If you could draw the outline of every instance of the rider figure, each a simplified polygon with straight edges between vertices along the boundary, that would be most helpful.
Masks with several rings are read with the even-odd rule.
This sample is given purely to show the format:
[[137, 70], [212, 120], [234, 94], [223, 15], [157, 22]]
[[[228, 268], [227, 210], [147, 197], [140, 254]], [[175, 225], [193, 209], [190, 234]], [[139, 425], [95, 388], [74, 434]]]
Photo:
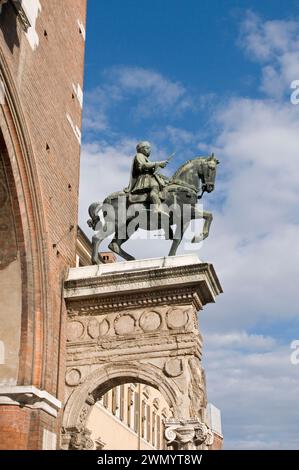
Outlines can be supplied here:
[[165, 187], [168, 182], [166, 177], [156, 172], [160, 168], [165, 168], [168, 162], [167, 160], [156, 162], [151, 162], [149, 159], [151, 152], [151, 146], [149, 142], [145, 141], [138, 143], [136, 147], [137, 153], [134, 158], [131, 174], [130, 186], [124, 190], [135, 194], [149, 193], [150, 201], [154, 206], [154, 212], [156, 213], [165, 214], [161, 208], [160, 191]]

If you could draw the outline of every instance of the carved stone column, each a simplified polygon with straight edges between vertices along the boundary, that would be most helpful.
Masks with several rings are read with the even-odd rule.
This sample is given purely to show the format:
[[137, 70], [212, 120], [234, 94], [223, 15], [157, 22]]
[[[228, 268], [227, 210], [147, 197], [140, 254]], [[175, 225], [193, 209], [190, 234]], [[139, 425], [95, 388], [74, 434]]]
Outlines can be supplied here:
[[[179, 448], [195, 448], [208, 442], [208, 430], [203, 422], [205, 418], [206, 396], [205, 374], [201, 366], [202, 338], [198, 329], [197, 313], [205, 304], [213, 302], [222, 289], [212, 265], [200, 262], [196, 255], [179, 256], [135, 261], [71, 269], [65, 284], [65, 296], [68, 312], [67, 339], [67, 361], [66, 384], [67, 397], [63, 424], [65, 435], [71, 436], [75, 430], [79, 432], [86, 427], [89, 414], [94, 403], [110, 388], [126, 381], [145, 383], [158, 389], [163, 395], [169, 405], [175, 420], [167, 424], [166, 432], [169, 441]], [[64, 449], [69, 446], [65, 440]]]

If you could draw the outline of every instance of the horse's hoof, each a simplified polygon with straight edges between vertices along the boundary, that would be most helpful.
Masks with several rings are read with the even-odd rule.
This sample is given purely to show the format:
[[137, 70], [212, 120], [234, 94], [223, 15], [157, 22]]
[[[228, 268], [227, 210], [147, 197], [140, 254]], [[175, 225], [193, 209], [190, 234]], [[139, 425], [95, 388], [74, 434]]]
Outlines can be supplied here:
[[199, 243], [203, 241], [205, 237], [202, 235], [198, 236], [194, 236], [191, 242], [192, 244], [197, 243]]
[[111, 242], [108, 246], [109, 249], [113, 252], [117, 254], [119, 254], [119, 246], [115, 243]]

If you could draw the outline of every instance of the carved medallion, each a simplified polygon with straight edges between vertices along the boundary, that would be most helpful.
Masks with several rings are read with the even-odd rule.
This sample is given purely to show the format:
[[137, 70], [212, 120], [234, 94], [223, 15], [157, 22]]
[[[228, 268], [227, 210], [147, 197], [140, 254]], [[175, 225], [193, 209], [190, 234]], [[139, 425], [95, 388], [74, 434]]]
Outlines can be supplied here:
[[114, 326], [116, 334], [119, 335], [124, 335], [129, 334], [134, 332], [136, 322], [134, 317], [132, 315], [128, 314], [123, 314], [117, 316], [114, 322]]
[[67, 385], [70, 386], [76, 386], [80, 383], [81, 377], [81, 373], [79, 369], [70, 369], [66, 374], [66, 378], [65, 380]]
[[148, 312], [144, 312], [141, 317], [140, 320], [140, 326], [144, 332], [148, 332], [155, 331], [161, 326], [161, 321], [162, 323], [161, 317], [159, 313], [155, 311], [150, 311]]
[[173, 359], [169, 359], [164, 365], [164, 371], [168, 377], [176, 377], [182, 374], [183, 370], [183, 366], [182, 361], [180, 358], [171, 358]]
[[94, 318], [89, 321], [87, 329], [88, 335], [93, 339], [94, 339], [98, 338], [100, 334], [99, 323], [97, 319], [95, 318]]
[[99, 324], [99, 328], [100, 336], [105, 336], [108, 332], [110, 328], [109, 320], [105, 319]]
[[167, 318], [167, 324], [170, 329], [180, 329], [185, 327], [188, 321], [189, 317], [188, 312], [180, 309], [174, 308], [175, 309], [170, 309], [167, 313], [166, 320]]
[[67, 337], [67, 341], [73, 341], [77, 340], [82, 337], [82, 336], [84, 333], [84, 326], [81, 322], [77, 321], [72, 321], [67, 324], [67, 334], [66, 332]]

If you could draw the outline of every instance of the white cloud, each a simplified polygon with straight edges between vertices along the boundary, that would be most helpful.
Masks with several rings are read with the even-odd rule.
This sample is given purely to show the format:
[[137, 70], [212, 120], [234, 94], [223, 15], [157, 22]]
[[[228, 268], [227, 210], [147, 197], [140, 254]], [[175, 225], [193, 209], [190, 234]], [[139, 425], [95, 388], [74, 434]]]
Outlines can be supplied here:
[[113, 69], [115, 81], [125, 92], [138, 93], [144, 94], [146, 103], [144, 105], [140, 102], [140, 109], [147, 113], [151, 113], [158, 108], [159, 110], [166, 111], [174, 107], [183, 108], [188, 105], [185, 88], [178, 82], [174, 82], [168, 79], [167, 79], [157, 72], [138, 67], [122, 67]]
[[252, 12], [248, 11], [245, 19], [242, 24], [241, 32], [241, 36], [244, 41], [244, 46], [250, 55], [261, 61], [275, 60], [277, 55], [281, 55], [291, 50], [296, 51], [299, 41], [298, 29], [299, 27], [299, 22], [297, 21], [276, 20], [264, 21], [259, 16]]
[[246, 350], [267, 350], [272, 349], [276, 342], [274, 338], [267, 336], [255, 334], [249, 334], [245, 331], [231, 331], [226, 333], [207, 333], [205, 336], [205, 341], [209, 346], [210, 349], [216, 349], [223, 348], [227, 349], [230, 348]]
[[[297, 403], [299, 390], [298, 372], [299, 368], [290, 364], [290, 350], [288, 346], [280, 346], [272, 339], [273, 349], [258, 353], [253, 351], [245, 353], [234, 348], [221, 347], [221, 340], [218, 346], [210, 341], [210, 337], [207, 334], [205, 343], [207, 348], [204, 352], [204, 360], [207, 378], [209, 400], [216, 404], [222, 411], [223, 430], [226, 449], [299, 449], [298, 426], [299, 412]], [[270, 347], [271, 338], [267, 339]], [[255, 337], [252, 343], [256, 343]], [[233, 331], [232, 336], [237, 334]]]
[[242, 45], [251, 57], [263, 63], [261, 90], [268, 95], [276, 97], [282, 97], [286, 92], [288, 93], [291, 82], [299, 78], [299, 21], [279, 21], [275, 20], [263, 22], [260, 17], [251, 12], [247, 12], [246, 18], [243, 23], [241, 39]]
[[95, 132], [108, 131], [110, 126], [109, 119], [109, 112], [113, 106], [120, 103], [123, 99], [121, 91], [118, 87], [111, 83], [106, 83], [101, 86], [98, 86], [94, 89], [85, 93], [84, 100], [84, 107], [83, 126], [86, 133], [90, 131]]
[[[103, 84], [90, 91], [85, 94], [84, 119], [84, 128], [86, 132], [93, 131], [91, 132], [111, 131], [110, 118], [116, 106], [126, 102], [128, 108], [130, 108], [133, 116], [143, 119], [146, 117], [155, 116], [171, 112], [175, 116], [193, 107], [191, 98], [181, 83], [173, 81], [164, 77], [160, 74], [154, 71], [139, 67], [113, 67], [103, 72]], [[201, 97], [201, 105], [207, 100], [211, 100], [211, 96]]]
[[[222, 409], [224, 433], [226, 437], [226, 448], [243, 449], [295, 449], [299, 448], [297, 401], [299, 389], [298, 369], [291, 364], [289, 344], [281, 346], [275, 338], [247, 334], [246, 329], [263, 325], [280, 324], [280, 334], [284, 335], [285, 322], [290, 320], [294, 322], [298, 317], [297, 287], [299, 275], [299, 251], [297, 247], [299, 236], [299, 219], [298, 215], [299, 145], [298, 107], [282, 101], [235, 98], [216, 113], [216, 121], [220, 131], [215, 143], [215, 148], [221, 161], [219, 168], [219, 190], [216, 199], [223, 197], [220, 207], [214, 209], [214, 219], [210, 238], [203, 244], [202, 257], [213, 262], [224, 288], [224, 293], [215, 304], [207, 307], [200, 317], [207, 349], [204, 353], [206, 367], [209, 399]], [[251, 26], [252, 37], [247, 37], [249, 50], [260, 60], [268, 65], [262, 67], [262, 81], [265, 85], [265, 73], [273, 69], [283, 90], [290, 75], [289, 66], [290, 35], [298, 30], [298, 25], [279, 22], [264, 24], [258, 21], [258, 32]], [[273, 78], [273, 97], [277, 91], [277, 82]]]
[[132, 156], [136, 143], [128, 139], [124, 139], [117, 142], [114, 146], [110, 145], [105, 141], [98, 141], [92, 144], [86, 144], [82, 147], [81, 164], [81, 177], [80, 194], [79, 217], [79, 223], [84, 231], [91, 236], [93, 232], [87, 228], [86, 221], [89, 217], [87, 211], [90, 204], [96, 201], [103, 201], [107, 196], [113, 192], [121, 190], [128, 185], [129, 181], [130, 170], [132, 162]]
[[[201, 256], [213, 262], [224, 285], [225, 294], [218, 301], [218, 305], [211, 307], [215, 313], [209, 321], [216, 324], [221, 320], [221, 327], [247, 327], [264, 318], [293, 318], [297, 311], [297, 288], [296, 283], [299, 273], [299, 251], [296, 247], [299, 236], [299, 221], [298, 206], [299, 192], [298, 181], [299, 177], [298, 154], [299, 139], [298, 110], [293, 105], [276, 104], [271, 101], [263, 101], [236, 99], [229, 103], [224, 111], [218, 113], [218, 123], [222, 130], [216, 142], [217, 153], [222, 163], [218, 169], [219, 175], [224, 174], [225, 182], [220, 182], [220, 190], [216, 198], [224, 197], [220, 210], [214, 209], [214, 218], [210, 238], [204, 243]], [[210, 200], [208, 195], [205, 201], [206, 209]]]

